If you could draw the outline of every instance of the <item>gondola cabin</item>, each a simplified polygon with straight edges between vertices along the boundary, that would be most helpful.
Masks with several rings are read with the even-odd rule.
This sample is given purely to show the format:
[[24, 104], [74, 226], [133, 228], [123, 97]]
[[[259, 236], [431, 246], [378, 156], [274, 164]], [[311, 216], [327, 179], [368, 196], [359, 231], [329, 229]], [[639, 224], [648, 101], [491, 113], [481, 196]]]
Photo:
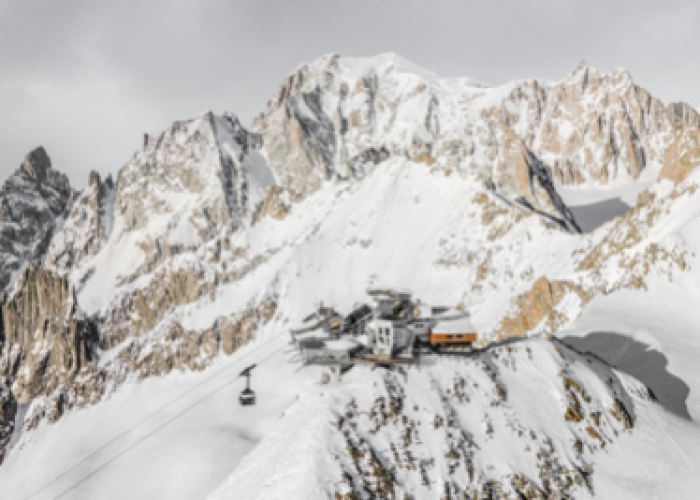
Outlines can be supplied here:
[[249, 389], [245, 389], [240, 395], [239, 397], [239, 401], [241, 405], [254, 405], [256, 399], [254, 391], [253, 391]]
[[239, 397], [239, 401], [241, 405], [254, 405], [256, 401], [255, 393], [250, 387], [250, 383], [251, 371], [257, 366], [254, 364], [242, 371], [239, 376], [246, 378], [246, 387], [241, 393]]

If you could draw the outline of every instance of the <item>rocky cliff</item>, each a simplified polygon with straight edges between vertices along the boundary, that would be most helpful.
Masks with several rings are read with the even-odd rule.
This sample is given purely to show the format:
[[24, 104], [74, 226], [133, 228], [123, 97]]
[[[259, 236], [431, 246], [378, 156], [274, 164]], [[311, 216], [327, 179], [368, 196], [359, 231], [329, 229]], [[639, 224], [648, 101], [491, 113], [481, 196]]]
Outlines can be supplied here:
[[6, 455], [6, 450], [14, 431], [16, 423], [15, 423], [17, 412], [17, 402], [9, 385], [6, 380], [0, 380], [0, 464], [1, 466]]
[[72, 287], [67, 280], [34, 264], [26, 268], [16, 285], [15, 290], [0, 306], [1, 315], [0, 336], [0, 375], [7, 377], [12, 381], [13, 392], [20, 403], [26, 403], [39, 396], [49, 395], [57, 391], [66, 391], [95, 358], [95, 348], [99, 333], [94, 324], [83, 315], [79, 308]]
[[46, 258], [46, 266], [64, 275], [88, 258], [93, 257], [102, 249], [111, 233], [114, 223], [113, 211], [116, 187], [110, 174], [103, 182], [98, 172], [91, 172], [88, 186], [75, 196], [62, 228], [54, 236], [49, 247]]
[[666, 106], [635, 83], [627, 71], [618, 68], [608, 75], [583, 62], [572, 73], [558, 83], [542, 84], [534, 80], [515, 83], [501, 102], [492, 107], [489, 111], [501, 123], [515, 130], [529, 148], [550, 166], [554, 176], [561, 185], [588, 184], [604, 185], [627, 179], [639, 179], [644, 172], [651, 169], [650, 176], [654, 178], [664, 160], [666, 150], [677, 133], [700, 128], [700, 117], [695, 109], [684, 103], [673, 103]]
[[[392, 54], [385, 54], [364, 60], [327, 55], [291, 74], [251, 127], [265, 137], [264, 150], [282, 185], [301, 198], [318, 189], [324, 180], [365, 176], [378, 162], [397, 155], [438, 168], [476, 174], [484, 182], [514, 199], [520, 197], [537, 209], [566, 220], [568, 213], [549, 193], [553, 191], [546, 184], [575, 185], [588, 184], [597, 186], [639, 179], [644, 173], [653, 180], [663, 165], [667, 149], [677, 134], [697, 132], [700, 127], [698, 112], [680, 102], [665, 106], [634, 82], [628, 72], [618, 69], [607, 75], [584, 63], [560, 82], [545, 83], [534, 80], [514, 82], [493, 89], [465, 78], [444, 79]], [[546, 179], [532, 168], [533, 158], [547, 170]]]
[[53, 169], [49, 158], [43, 147], [39, 147], [27, 155], [21, 166], [3, 183], [0, 194], [0, 291], [12, 284], [27, 263], [44, 257], [56, 227], [69, 204], [72, 192], [68, 178], [63, 174]]
[[216, 116], [212, 113], [207, 113], [190, 121], [175, 122], [169, 129], [154, 137], [146, 137], [144, 147], [119, 171], [114, 209], [115, 228], [122, 234], [133, 234], [145, 256], [137, 274], [152, 270], [156, 264], [169, 256], [185, 250], [191, 250], [223, 233], [234, 231], [248, 223], [255, 212], [260, 209], [268, 186], [275, 183], [274, 176], [257, 150], [261, 147], [261, 137], [246, 130], [234, 115]]

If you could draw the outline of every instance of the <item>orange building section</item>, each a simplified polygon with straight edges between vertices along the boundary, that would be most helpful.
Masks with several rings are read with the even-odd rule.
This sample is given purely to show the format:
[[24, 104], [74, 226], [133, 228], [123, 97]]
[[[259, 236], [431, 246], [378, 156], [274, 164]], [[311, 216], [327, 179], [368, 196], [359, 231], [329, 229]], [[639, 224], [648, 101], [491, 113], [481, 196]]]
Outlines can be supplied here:
[[465, 343], [469, 343], [477, 341], [477, 333], [465, 333], [443, 334], [436, 334], [431, 331], [430, 336], [430, 344], [444, 344]]

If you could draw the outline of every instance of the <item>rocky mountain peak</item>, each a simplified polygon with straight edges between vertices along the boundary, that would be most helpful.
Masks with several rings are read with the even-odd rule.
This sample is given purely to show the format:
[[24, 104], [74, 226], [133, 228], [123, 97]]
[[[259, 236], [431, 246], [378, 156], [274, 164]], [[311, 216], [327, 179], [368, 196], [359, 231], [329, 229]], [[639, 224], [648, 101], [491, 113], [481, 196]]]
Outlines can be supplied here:
[[95, 270], [95, 265], [87, 263], [101, 251], [113, 231], [117, 240], [134, 242], [122, 268], [110, 274], [109, 283], [123, 283], [154, 270], [159, 263], [174, 255], [195, 249], [219, 235], [231, 232], [250, 223], [263, 204], [267, 188], [277, 182], [259, 150], [262, 146], [262, 136], [248, 131], [233, 113], [218, 115], [208, 112], [192, 119], [174, 122], [168, 129], [159, 134], [147, 135], [143, 146], [119, 172], [116, 184], [108, 176], [103, 182], [97, 173], [91, 174], [88, 187], [77, 199], [60, 236], [56, 238], [47, 259], [49, 266], [62, 274], [80, 268], [80, 281], [88, 280]]
[[633, 79], [631, 73], [625, 68], [618, 67], [613, 69], [612, 76], [613, 83], [618, 85], [625, 84], [633, 84]]
[[577, 66], [570, 75], [575, 75], [581, 73], [583, 73], [590, 70], [595, 70], [595, 68], [591, 66], [587, 60], [586, 59], [582, 59]]
[[97, 171], [92, 171], [89, 175], [87, 187], [81, 192], [76, 194], [67, 212], [63, 225], [53, 238], [49, 247], [45, 260], [46, 266], [62, 275], [79, 266], [85, 260], [96, 255], [104, 246], [112, 231], [114, 224], [114, 211], [115, 187], [110, 174], [103, 182], [100, 175]]
[[68, 177], [52, 168], [50, 159], [43, 147], [39, 147], [28, 154], [19, 168], [4, 182], [0, 191], [0, 276], [0, 290], [7, 288], [27, 263], [44, 255], [54, 231], [56, 224], [64, 213], [73, 194]]
[[101, 185], [101, 178], [99, 172], [92, 170], [89, 175], [88, 186], [93, 187], [97, 187]]
[[[207, 238], [213, 227], [234, 226], [241, 223], [242, 218], [252, 213], [264, 197], [264, 190], [275, 181], [264, 160], [257, 151], [262, 145], [262, 136], [249, 133], [233, 113], [217, 116], [210, 112], [192, 120], [175, 122], [168, 130], [149, 140], [147, 145], [120, 171], [117, 192], [117, 217], [122, 218], [127, 228], [136, 229], [145, 227], [151, 218], [159, 214], [177, 212], [179, 221], [171, 221], [173, 225], [189, 224], [188, 232], [194, 232], [197, 239]], [[198, 215], [190, 218], [189, 210], [195, 210]]]
[[38, 182], [42, 182], [46, 179], [47, 172], [51, 167], [51, 160], [42, 145], [29, 153], [25, 158], [22, 167], [29, 176], [30, 177]]

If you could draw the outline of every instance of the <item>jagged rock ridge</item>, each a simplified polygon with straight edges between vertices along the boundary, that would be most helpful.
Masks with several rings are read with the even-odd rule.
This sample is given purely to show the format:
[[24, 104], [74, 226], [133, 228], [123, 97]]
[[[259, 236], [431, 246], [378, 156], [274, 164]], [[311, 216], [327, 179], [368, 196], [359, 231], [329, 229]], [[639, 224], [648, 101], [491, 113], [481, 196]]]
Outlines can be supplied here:
[[47, 252], [46, 263], [47, 267], [55, 270], [61, 274], [65, 274], [84, 260], [97, 254], [104, 246], [111, 233], [114, 222], [113, 210], [116, 187], [110, 174], [103, 183], [98, 172], [91, 172], [87, 188], [78, 194], [75, 198], [61, 230], [55, 235]]
[[583, 62], [571, 75], [556, 83], [541, 83], [535, 80], [510, 83], [498, 88], [488, 88], [467, 79], [443, 79], [392, 54], [385, 54], [363, 60], [330, 55], [301, 67], [290, 76], [251, 127], [265, 136], [264, 150], [281, 184], [297, 197], [303, 197], [319, 188], [324, 179], [362, 177], [378, 162], [397, 155], [451, 170], [476, 173], [484, 182], [512, 198], [522, 197], [537, 209], [567, 220], [571, 215], [548, 194], [552, 192], [539, 169], [532, 169], [534, 157], [548, 171], [549, 183], [602, 185], [638, 179], [644, 173], [654, 179], [663, 164], [667, 149], [676, 134], [700, 129], [700, 115], [689, 106], [678, 102], [667, 107], [633, 82], [629, 74], [621, 69], [606, 75]]
[[155, 137], [148, 137], [144, 146], [119, 172], [114, 210], [115, 230], [123, 234], [140, 232], [138, 245], [144, 254], [138, 273], [153, 269], [156, 263], [185, 249], [192, 249], [224, 232], [230, 232], [246, 225], [261, 207], [268, 187], [275, 184], [274, 176], [257, 150], [261, 147], [261, 136], [246, 131], [234, 115], [215, 116], [212, 112], [191, 120], [174, 123], [171, 128]]
[[52, 168], [50, 159], [42, 146], [27, 155], [23, 163], [3, 184], [0, 195], [0, 291], [7, 288], [17, 278], [18, 274], [28, 262], [43, 258], [53, 235], [57, 221], [64, 213], [72, 195], [72, 189], [66, 176]]

